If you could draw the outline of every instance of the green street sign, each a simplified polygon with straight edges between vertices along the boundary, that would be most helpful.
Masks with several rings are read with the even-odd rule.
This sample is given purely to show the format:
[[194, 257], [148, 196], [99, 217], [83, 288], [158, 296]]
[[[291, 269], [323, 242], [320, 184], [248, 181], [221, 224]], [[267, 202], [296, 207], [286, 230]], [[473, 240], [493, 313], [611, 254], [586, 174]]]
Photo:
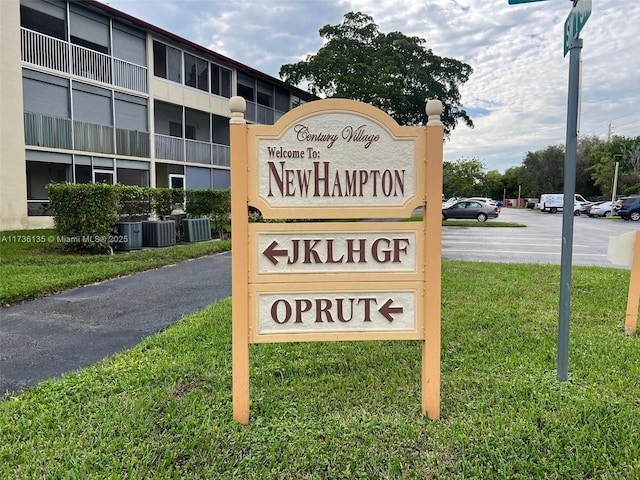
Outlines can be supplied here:
[[592, 11], [592, 0], [577, 0], [574, 5], [567, 18], [564, 25], [564, 57], [568, 53], [570, 41], [577, 37], [584, 26]]
[[545, 0], [508, 0], [508, 4], [512, 5], [515, 4], [530, 3], [532, 2], [543, 1]]

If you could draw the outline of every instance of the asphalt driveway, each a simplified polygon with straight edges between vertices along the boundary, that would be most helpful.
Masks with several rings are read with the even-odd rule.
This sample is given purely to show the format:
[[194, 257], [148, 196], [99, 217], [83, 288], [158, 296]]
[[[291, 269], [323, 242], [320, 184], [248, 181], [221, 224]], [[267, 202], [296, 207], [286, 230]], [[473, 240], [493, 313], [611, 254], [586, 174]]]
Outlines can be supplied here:
[[133, 347], [145, 337], [155, 334], [178, 320], [184, 315], [201, 310], [211, 303], [231, 295], [231, 251], [220, 254], [193, 259], [179, 264], [73, 289], [54, 295], [16, 305], [0, 310], [0, 393], [23, 391], [42, 380], [79, 369], [120, 351]]

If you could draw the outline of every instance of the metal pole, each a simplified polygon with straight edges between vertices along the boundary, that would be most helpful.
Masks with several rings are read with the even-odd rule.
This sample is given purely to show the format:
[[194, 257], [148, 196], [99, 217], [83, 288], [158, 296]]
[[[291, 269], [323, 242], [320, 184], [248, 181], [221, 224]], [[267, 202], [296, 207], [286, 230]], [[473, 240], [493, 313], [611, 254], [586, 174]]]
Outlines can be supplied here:
[[[617, 188], [619, 169], [619, 161], [616, 161], [615, 168], [613, 185], [612, 196], [611, 214], [613, 217], [616, 198], [617, 192]], [[613, 157], [617, 159], [623, 156], [621, 154], [617, 154]]]
[[569, 327], [572, 277], [572, 258], [573, 228], [574, 214], [573, 216], [576, 176], [579, 99], [580, 95], [580, 57], [583, 43], [582, 39], [576, 37], [570, 41], [569, 46], [570, 59], [569, 72], [567, 119], [564, 179], [564, 194], [561, 263], [558, 341], [557, 380], [562, 381], [567, 381], [568, 367]]

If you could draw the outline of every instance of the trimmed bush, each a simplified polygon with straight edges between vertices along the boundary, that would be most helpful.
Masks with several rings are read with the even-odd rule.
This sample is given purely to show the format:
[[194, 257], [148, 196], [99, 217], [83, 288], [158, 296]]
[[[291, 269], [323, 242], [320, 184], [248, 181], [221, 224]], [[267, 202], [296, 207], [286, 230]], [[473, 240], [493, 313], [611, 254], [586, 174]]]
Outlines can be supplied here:
[[145, 220], [154, 214], [158, 217], [168, 216], [179, 205], [183, 205], [186, 195], [186, 214], [192, 218], [205, 217], [210, 218], [212, 228], [223, 240], [230, 229], [230, 190], [188, 190], [118, 185], [96, 184], [65, 184], [48, 184], [47, 189], [56, 228], [60, 236], [66, 237], [64, 244], [66, 249], [99, 252], [110, 251], [109, 237], [116, 233], [115, 224], [118, 220], [131, 221]]
[[120, 199], [120, 211], [118, 212], [122, 220], [139, 221], [148, 219], [152, 215], [153, 211], [151, 189], [147, 187], [119, 185], [115, 185]]
[[148, 188], [150, 195], [152, 208], [156, 215], [159, 217], [170, 215], [174, 208], [178, 204], [183, 204], [185, 191], [181, 189], [161, 188]]
[[120, 209], [120, 198], [119, 191], [113, 185], [99, 184], [65, 184], [47, 184], [47, 191], [57, 233], [64, 238], [64, 248], [70, 250], [82, 250], [94, 252], [105, 252], [110, 250], [109, 239], [115, 232], [114, 224], [118, 221], [118, 213]]

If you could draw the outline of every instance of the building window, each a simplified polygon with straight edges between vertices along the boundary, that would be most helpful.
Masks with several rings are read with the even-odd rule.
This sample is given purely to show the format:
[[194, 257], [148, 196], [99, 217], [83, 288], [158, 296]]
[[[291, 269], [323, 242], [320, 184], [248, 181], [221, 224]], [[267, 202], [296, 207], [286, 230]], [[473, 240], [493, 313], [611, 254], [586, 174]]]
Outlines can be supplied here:
[[211, 66], [211, 93], [225, 97], [230, 98], [232, 94], [231, 89], [231, 82], [232, 72], [228, 69], [212, 63]]
[[208, 63], [207, 61], [186, 53], [184, 55], [184, 71], [185, 85], [187, 85], [207, 92], [209, 88], [208, 83]]
[[154, 40], [153, 45], [154, 67], [154, 75], [158, 77], [167, 79], [181, 84], [181, 74], [182, 70], [181, 65], [181, 51], [177, 49]]
[[247, 100], [255, 103], [255, 78], [249, 75], [238, 72], [237, 89], [237, 94]]
[[60, 8], [56, 5], [47, 3], [35, 4], [32, 6], [41, 8], [48, 11], [41, 11], [24, 5], [20, 5], [21, 22], [21, 26], [28, 29], [62, 40], [66, 40], [66, 28], [65, 19], [66, 13], [65, 9]]

